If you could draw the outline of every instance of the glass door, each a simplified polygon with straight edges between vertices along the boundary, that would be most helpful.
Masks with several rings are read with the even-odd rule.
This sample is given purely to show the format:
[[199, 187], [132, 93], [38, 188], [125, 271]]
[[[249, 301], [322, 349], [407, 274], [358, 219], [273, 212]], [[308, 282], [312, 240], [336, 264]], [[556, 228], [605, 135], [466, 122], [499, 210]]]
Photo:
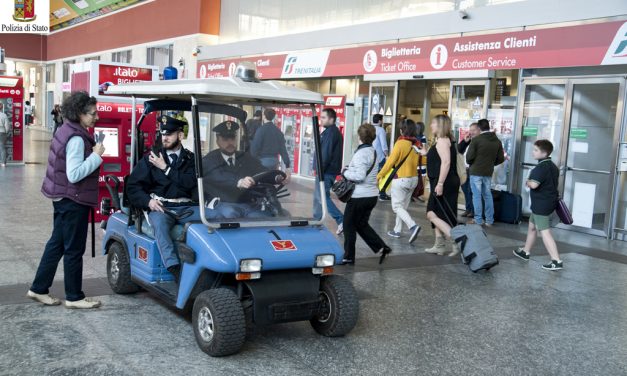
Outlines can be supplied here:
[[398, 82], [370, 82], [369, 103], [369, 111], [368, 122], [372, 122], [372, 115], [379, 114], [383, 115], [383, 121], [387, 136], [387, 140], [390, 150], [392, 149], [393, 143], [398, 135], [396, 116], [397, 106]]
[[552, 155], [554, 163], [560, 166], [560, 154], [566, 102], [566, 90], [567, 84], [565, 80], [544, 80], [542, 81], [523, 81], [522, 89], [524, 93], [523, 109], [519, 113], [518, 124], [523, 125], [519, 128], [520, 142], [516, 143], [520, 145], [519, 158], [520, 163], [518, 171], [518, 187], [523, 199], [523, 214], [527, 215], [531, 213], [530, 209], [529, 190], [525, 184], [531, 170], [537, 163], [532, 157], [533, 144], [540, 139], [547, 139], [553, 143], [555, 149]]
[[565, 172], [560, 183], [563, 198], [573, 214], [573, 226], [585, 231], [607, 236], [611, 218], [614, 177], [622, 111], [622, 107], [617, 106], [622, 102], [623, 79], [613, 79], [592, 79], [572, 80], [569, 89], [569, 124], [568, 137], [563, 142], [566, 146], [562, 151], [563, 164]]
[[570, 227], [562, 224], [557, 226], [599, 235], [609, 235], [614, 211], [615, 175], [622, 117], [625, 80], [621, 78], [584, 78], [578, 79], [548, 80], [523, 80], [524, 99], [521, 103], [522, 108], [519, 112], [519, 122], [522, 126], [519, 131], [519, 159], [518, 186], [523, 198], [523, 212], [530, 215], [529, 190], [524, 186], [529, 173], [536, 164], [531, 155], [534, 142], [539, 139], [548, 139], [554, 144], [552, 160], [560, 169], [559, 191], [573, 215], [574, 223]]
[[451, 81], [450, 92], [451, 97], [449, 101], [449, 115], [451, 118], [454, 132], [457, 140], [464, 136], [468, 131], [470, 124], [486, 117], [487, 113], [489, 93], [489, 80], [482, 80], [478, 81]]

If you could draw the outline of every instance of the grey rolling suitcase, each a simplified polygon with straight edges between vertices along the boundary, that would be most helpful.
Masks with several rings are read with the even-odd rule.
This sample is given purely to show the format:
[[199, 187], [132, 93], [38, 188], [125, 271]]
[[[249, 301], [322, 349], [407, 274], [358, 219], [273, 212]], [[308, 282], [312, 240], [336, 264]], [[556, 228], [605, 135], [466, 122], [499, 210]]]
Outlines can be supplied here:
[[[467, 264], [472, 272], [476, 272], [483, 269], [488, 270], [499, 263], [498, 258], [485, 233], [481, 226], [477, 225], [468, 225], [462, 224], [451, 228], [451, 238], [457, 243], [460, 248], [462, 261]], [[446, 218], [447, 222], [452, 226], [453, 221], [449, 218], [448, 213], [455, 213], [449, 206], [447, 202], [436, 196], [436, 199], [444, 213], [447, 213]], [[442, 207], [441, 201], [445, 201], [448, 211]]]
[[451, 229], [451, 236], [460, 248], [463, 262], [468, 265], [471, 271], [476, 272], [483, 269], [488, 270], [499, 263], [498, 258], [485, 233], [480, 225], [459, 225]]

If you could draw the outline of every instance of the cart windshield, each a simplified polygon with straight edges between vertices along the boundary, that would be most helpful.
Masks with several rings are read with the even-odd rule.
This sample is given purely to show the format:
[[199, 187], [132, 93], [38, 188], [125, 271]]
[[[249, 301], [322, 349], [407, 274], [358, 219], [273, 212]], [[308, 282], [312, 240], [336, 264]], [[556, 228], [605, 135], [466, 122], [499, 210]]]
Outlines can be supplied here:
[[[322, 214], [321, 208], [314, 210], [315, 174], [315, 150], [312, 107], [304, 105], [215, 105], [199, 102], [198, 115], [202, 179], [197, 186], [203, 192], [201, 205], [205, 205], [205, 218], [215, 224], [234, 223], [254, 225], [269, 221], [287, 221], [291, 223], [303, 221], [319, 220]], [[196, 154], [198, 145], [194, 139], [192, 112], [169, 113], [186, 120], [190, 125], [182, 145]]]

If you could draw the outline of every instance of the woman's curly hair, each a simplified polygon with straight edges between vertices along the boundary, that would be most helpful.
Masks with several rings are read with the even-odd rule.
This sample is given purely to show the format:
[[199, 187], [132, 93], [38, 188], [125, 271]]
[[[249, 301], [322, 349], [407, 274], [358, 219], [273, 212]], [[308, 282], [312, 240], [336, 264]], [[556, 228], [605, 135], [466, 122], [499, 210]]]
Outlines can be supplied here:
[[91, 96], [85, 91], [78, 91], [70, 94], [63, 102], [61, 108], [62, 116], [63, 118], [76, 123], [80, 122], [80, 115], [88, 112], [90, 107], [96, 105], [97, 101], [95, 97]]

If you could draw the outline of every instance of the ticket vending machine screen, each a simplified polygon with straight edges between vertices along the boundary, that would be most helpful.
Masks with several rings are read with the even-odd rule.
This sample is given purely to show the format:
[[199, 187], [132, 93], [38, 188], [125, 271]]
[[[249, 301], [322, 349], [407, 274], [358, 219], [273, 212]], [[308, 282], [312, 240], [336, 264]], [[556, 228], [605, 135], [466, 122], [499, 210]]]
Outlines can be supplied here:
[[118, 128], [108, 128], [96, 127], [94, 133], [94, 137], [96, 141], [102, 143], [105, 149], [103, 157], [119, 157], [119, 143]]

